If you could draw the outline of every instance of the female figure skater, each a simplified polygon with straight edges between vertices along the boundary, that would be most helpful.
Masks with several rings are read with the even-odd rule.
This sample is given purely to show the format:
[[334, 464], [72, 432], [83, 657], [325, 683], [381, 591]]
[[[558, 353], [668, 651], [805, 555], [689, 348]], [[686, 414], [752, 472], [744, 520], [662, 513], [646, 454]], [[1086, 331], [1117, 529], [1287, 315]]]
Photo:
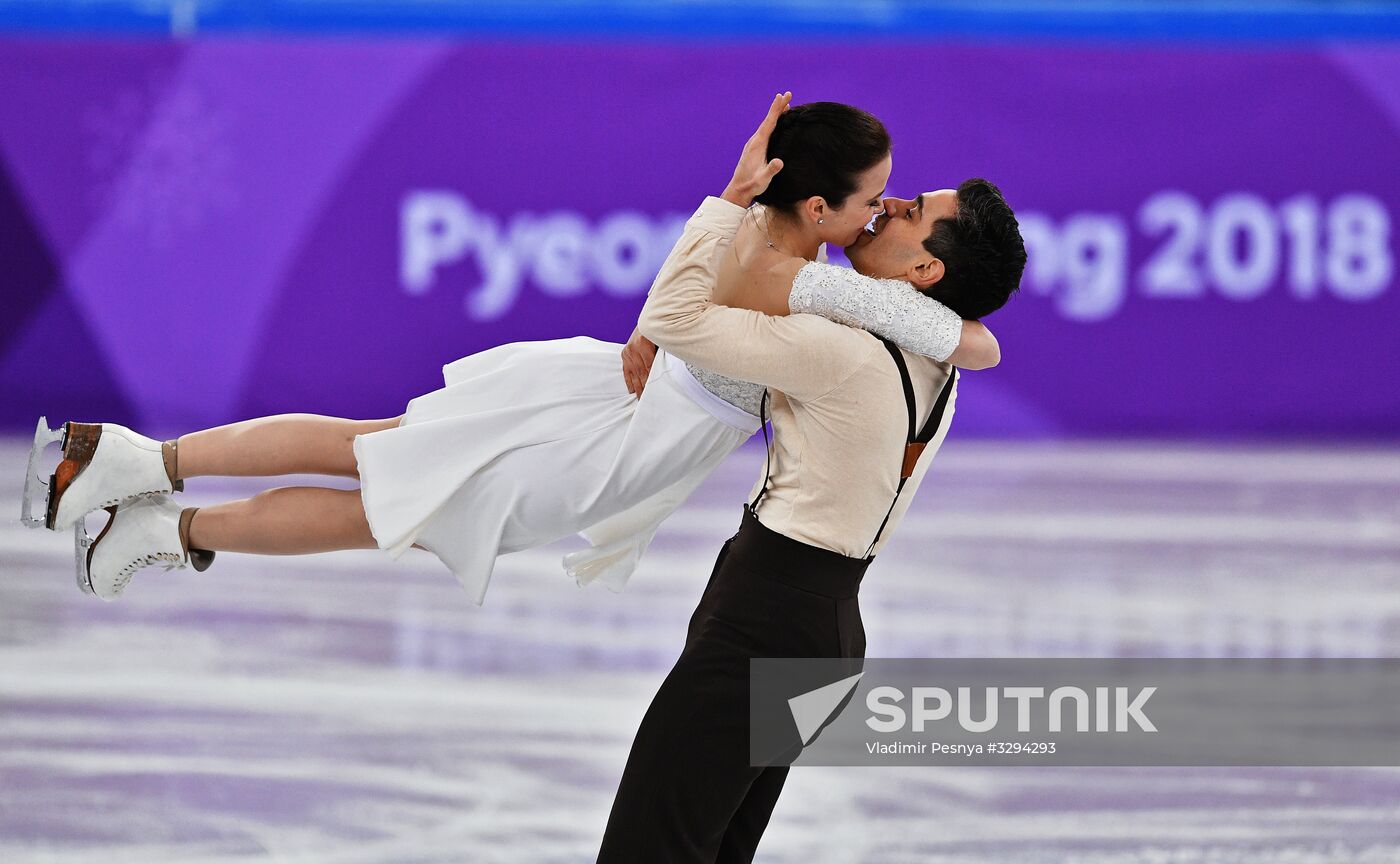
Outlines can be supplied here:
[[[68, 423], [51, 432], [42, 417], [31, 456], [24, 509], [27, 522], [57, 530], [74, 527], [79, 587], [108, 601], [118, 597], [138, 569], [163, 562], [167, 569], [207, 569], [216, 550], [266, 554], [299, 554], [377, 547], [397, 556], [412, 546], [430, 550], [452, 570], [477, 605], [482, 603], [496, 557], [581, 532], [592, 546], [565, 559], [566, 569], [582, 584], [597, 579], [620, 591], [659, 525], [728, 454], [758, 429], [763, 388], [686, 366], [661, 351], [642, 382], [646, 345], [636, 336], [627, 347], [586, 337], [502, 345], [446, 365], [443, 388], [413, 399], [398, 418], [360, 421], [310, 415], [282, 415], [239, 422], [158, 442], [115, 424]], [[876, 118], [844, 104], [818, 103], [788, 109], [791, 93], [778, 95], [747, 149], [766, 154], [770, 185], [744, 228], [761, 233], [765, 254], [725, 271], [716, 290], [719, 302], [776, 313], [809, 312], [876, 332], [908, 350], [973, 369], [996, 365], [1000, 348], [987, 328], [920, 294], [906, 280], [871, 278], [815, 260], [823, 243], [853, 244], [885, 208], [881, 198], [892, 167], [888, 134]], [[359, 490], [287, 486], [207, 508], [183, 508], [169, 497], [190, 477], [270, 475], [309, 473], [359, 478]], [[42, 449], [60, 439], [64, 457], [47, 485], [44, 517], [31, 515], [43, 482], [37, 469]], [[788, 261], [796, 275], [781, 289], [753, 290]], [[87, 537], [82, 517], [102, 507], [112, 515], [96, 538]]]

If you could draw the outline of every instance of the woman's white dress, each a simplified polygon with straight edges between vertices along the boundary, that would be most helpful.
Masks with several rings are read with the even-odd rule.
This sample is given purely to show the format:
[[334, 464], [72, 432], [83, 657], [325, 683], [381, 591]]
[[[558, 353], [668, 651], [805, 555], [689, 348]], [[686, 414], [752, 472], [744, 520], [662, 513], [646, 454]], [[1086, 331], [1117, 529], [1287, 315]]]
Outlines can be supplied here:
[[[621, 345], [577, 336], [571, 339], [507, 344], [465, 357], [444, 367], [445, 387], [411, 400], [399, 426], [355, 438], [364, 510], [378, 546], [396, 557], [415, 544], [432, 551], [456, 575], [477, 605], [483, 601], [496, 557], [581, 533], [590, 547], [565, 557], [565, 570], [582, 585], [595, 580], [621, 591], [659, 526], [725, 457], [760, 428], [755, 410], [763, 387], [692, 369], [660, 350], [640, 399], [627, 392], [621, 369]], [[955, 314], [899, 281], [870, 279], [845, 268], [813, 261], [798, 273], [790, 300], [792, 312], [811, 312], [886, 336], [908, 350], [946, 360], [958, 344], [962, 324]]]

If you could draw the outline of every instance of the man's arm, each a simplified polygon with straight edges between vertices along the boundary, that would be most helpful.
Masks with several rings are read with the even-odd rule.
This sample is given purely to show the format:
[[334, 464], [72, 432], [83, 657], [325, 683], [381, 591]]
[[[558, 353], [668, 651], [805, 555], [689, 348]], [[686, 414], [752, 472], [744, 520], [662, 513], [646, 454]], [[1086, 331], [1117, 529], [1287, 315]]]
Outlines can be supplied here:
[[776, 317], [753, 311], [715, 305], [710, 298], [716, 277], [717, 251], [732, 238], [746, 210], [737, 203], [708, 197], [692, 217], [658, 275], [638, 321], [638, 332], [680, 359], [727, 376], [771, 386], [795, 398], [810, 401], [830, 391], [849, 376], [872, 349], [856, 332], [832, 326], [811, 316]]

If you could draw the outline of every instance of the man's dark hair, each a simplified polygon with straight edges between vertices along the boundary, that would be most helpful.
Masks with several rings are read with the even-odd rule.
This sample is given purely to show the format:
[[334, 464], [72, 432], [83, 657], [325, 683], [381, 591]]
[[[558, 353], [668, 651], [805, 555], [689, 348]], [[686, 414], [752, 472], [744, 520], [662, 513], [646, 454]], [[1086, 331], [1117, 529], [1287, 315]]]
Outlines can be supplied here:
[[757, 197], [758, 203], [785, 211], [813, 196], [823, 197], [829, 207], [839, 210], [856, 188], [859, 175], [879, 163], [891, 150], [890, 136], [882, 123], [871, 114], [849, 105], [832, 102], [814, 102], [791, 107], [778, 118], [766, 151], [767, 159], [783, 159], [783, 167], [764, 192]]
[[923, 293], [944, 304], [966, 320], [979, 319], [1001, 308], [1018, 288], [1027, 259], [1024, 243], [1014, 213], [997, 187], [985, 179], [973, 178], [963, 182], [957, 189], [958, 209], [953, 217], [938, 220], [922, 245], [929, 253], [943, 262], [945, 270], [943, 277]]

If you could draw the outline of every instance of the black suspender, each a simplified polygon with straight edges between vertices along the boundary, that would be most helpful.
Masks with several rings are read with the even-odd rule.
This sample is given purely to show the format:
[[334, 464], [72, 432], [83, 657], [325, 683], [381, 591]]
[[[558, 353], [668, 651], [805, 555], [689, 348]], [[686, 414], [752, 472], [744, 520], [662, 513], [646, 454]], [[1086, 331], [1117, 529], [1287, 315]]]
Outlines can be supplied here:
[[[893, 500], [865, 555], [869, 558], [892, 514], [906, 481], [911, 477], [916, 464], [926, 446], [941, 427], [946, 408], [958, 374], [956, 367], [951, 369], [922, 429], [917, 429], [915, 395], [912, 381], [902, 354], [894, 344], [881, 337], [881, 341], [889, 351], [899, 371], [908, 414], [908, 429], [897, 489]], [[771, 449], [766, 423], [766, 407], [769, 392], [765, 389], [760, 402], [760, 424], [765, 439], [765, 478], [759, 492], [748, 506], [756, 518], [756, 507], [766, 492], [771, 473]]]
[[940, 427], [957, 375], [957, 368], [950, 368], [948, 376], [938, 396], [922, 429], [916, 431], [916, 410], [913, 384], [902, 353], [892, 342], [880, 337], [893, 359], [900, 375], [908, 414], [908, 430], [896, 493], [890, 507], [866, 552], [866, 558], [870, 557], [892, 514], [907, 479], [911, 477], [915, 466], [924, 449]]
[[763, 485], [754, 500], [748, 505], [752, 514], [757, 518], [756, 507], [766, 491], [771, 472], [771, 450], [769, 442], [765, 413], [766, 404], [768, 399], [768, 391], [766, 387], [761, 398], [759, 419], [765, 442], [765, 475]]

